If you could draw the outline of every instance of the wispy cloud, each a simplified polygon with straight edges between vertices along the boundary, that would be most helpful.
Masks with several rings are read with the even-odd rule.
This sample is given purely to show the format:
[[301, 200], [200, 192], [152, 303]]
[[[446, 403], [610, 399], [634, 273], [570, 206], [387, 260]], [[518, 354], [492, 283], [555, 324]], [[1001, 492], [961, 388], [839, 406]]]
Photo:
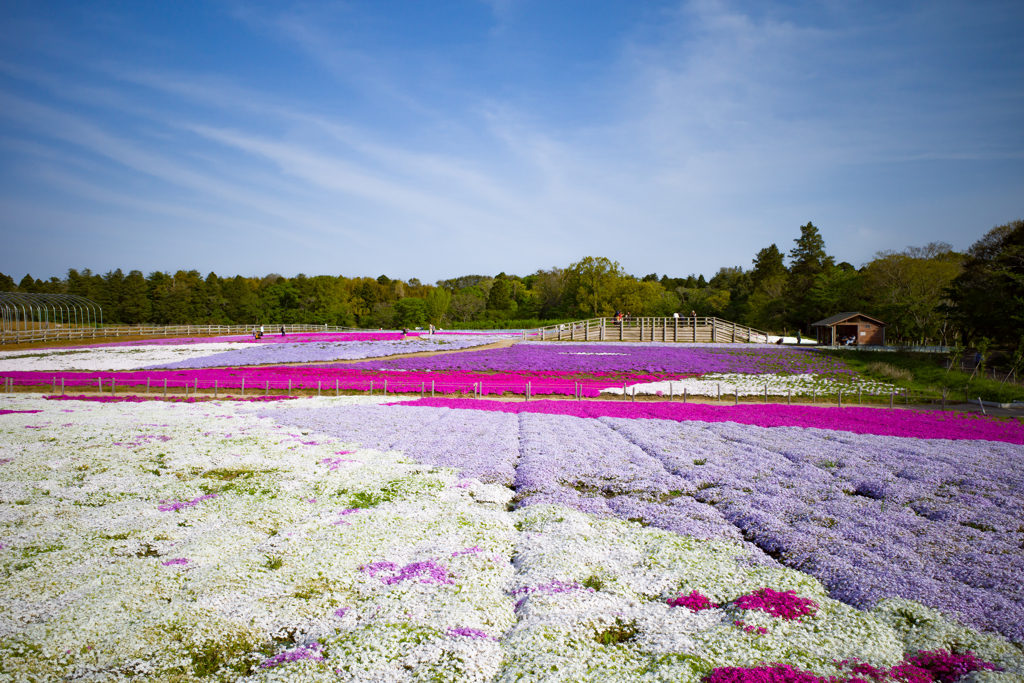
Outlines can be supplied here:
[[[589, 73], [601, 75], [583, 84], [572, 79], [570, 66], [553, 62], [541, 81], [518, 80], [466, 59], [473, 49], [401, 43], [357, 5], [232, 10], [233, 21], [278, 59], [292, 59], [302, 86], [240, 74], [235, 67], [164, 63], [103, 50], [72, 65], [57, 45], [42, 60], [20, 49], [0, 51], [0, 144], [7, 152], [0, 166], [0, 199], [17, 209], [0, 220], [3, 232], [48, 225], [56, 232], [67, 214], [45, 206], [65, 202], [89, 222], [144, 234], [152, 224], [198, 243], [238, 244], [234, 251], [193, 249], [195, 264], [165, 263], [158, 252], [144, 268], [205, 267], [223, 272], [264, 266], [267, 270], [415, 276], [428, 280], [467, 271], [523, 273], [590, 254], [610, 255], [635, 272], [711, 273], [722, 265], [747, 265], [757, 249], [774, 241], [785, 247], [803, 222], [814, 219], [841, 260], [861, 262], [880, 249], [943, 238], [963, 248], [977, 236], [962, 224], [975, 212], [979, 232], [1016, 207], [1023, 189], [1024, 134], [1014, 123], [1024, 111], [1019, 60], [983, 79], [942, 72], [958, 55], [937, 54], [929, 41], [956, 31], [921, 20], [922, 9], [875, 12], [821, 4], [801, 13], [784, 6], [701, 0], [663, 8], [624, 30]], [[487, 2], [495, 26], [538, 19], [528, 4]], [[133, 254], [108, 241], [94, 252], [130, 268]], [[483, 32], [478, 50], [500, 50], [505, 40]], [[975, 21], [943, 5], [943, 17]], [[994, 30], [977, 22], [966, 27], [981, 35]]]

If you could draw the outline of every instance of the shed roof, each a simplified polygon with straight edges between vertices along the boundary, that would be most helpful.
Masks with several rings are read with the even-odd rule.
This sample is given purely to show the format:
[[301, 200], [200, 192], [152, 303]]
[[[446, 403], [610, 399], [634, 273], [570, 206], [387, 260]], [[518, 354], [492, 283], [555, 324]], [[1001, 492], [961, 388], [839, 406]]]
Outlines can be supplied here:
[[885, 323], [871, 316], [856, 311], [854, 312], [843, 312], [819, 321], [812, 324], [812, 327], [828, 327], [845, 321], [858, 316], [862, 317], [874, 322], [879, 325], [885, 326]]

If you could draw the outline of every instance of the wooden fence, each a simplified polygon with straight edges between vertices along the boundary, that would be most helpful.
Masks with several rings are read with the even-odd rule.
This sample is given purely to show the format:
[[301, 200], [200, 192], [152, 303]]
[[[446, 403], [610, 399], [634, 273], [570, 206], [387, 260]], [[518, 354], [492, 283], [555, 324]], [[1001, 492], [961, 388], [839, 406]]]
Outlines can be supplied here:
[[523, 340], [557, 341], [690, 342], [742, 343], [768, 343], [768, 333], [733, 322], [711, 317], [643, 317], [620, 321], [613, 318], [601, 317], [523, 331]]
[[[113, 337], [159, 337], [194, 336], [250, 335], [261, 327], [257, 325], [198, 325], [152, 326], [60, 327], [47, 327], [25, 330], [9, 330], [0, 332], [0, 345], [44, 342], [66, 340], [80, 340]], [[286, 333], [309, 332], [333, 332], [346, 331], [352, 328], [323, 325], [291, 324], [264, 324], [265, 334], [279, 333], [283, 326]]]

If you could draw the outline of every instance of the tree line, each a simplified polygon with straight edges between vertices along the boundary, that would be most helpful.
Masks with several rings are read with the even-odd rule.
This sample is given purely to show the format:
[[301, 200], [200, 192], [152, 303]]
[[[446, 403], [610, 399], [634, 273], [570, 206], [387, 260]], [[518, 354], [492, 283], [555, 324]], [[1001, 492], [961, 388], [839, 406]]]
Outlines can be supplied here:
[[316, 276], [221, 277], [211, 272], [204, 278], [198, 271], [150, 272], [113, 270], [104, 274], [70, 269], [64, 278], [35, 279], [27, 274], [18, 282], [0, 272], [0, 291], [71, 293], [89, 298], [102, 305], [105, 322], [127, 324], [185, 324], [307, 323], [374, 328], [414, 327], [429, 324], [452, 327], [532, 327], [550, 322], [627, 312], [634, 317], [684, 315], [715, 316], [771, 332], [810, 335], [812, 322], [843, 311], [861, 311], [888, 323], [887, 338], [898, 343], [951, 345], [985, 337], [998, 344], [1016, 346], [1024, 330], [1024, 220], [995, 227], [962, 254], [942, 242], [878, 253], [859, 268], [828, 255], [820, 229], [809, 222], [801, 227], [788, 254], [773, 243], [757, 252], [749, 267], [722, 267], [709, 280], [701, 273], [678, 278], [652, 273], [640, 278], [625, 272], [618, 263], [603, 257], [586, 257], [563, 268], [542, 269], [530, 275], [467, 275], [426, 285], [415, 278]]

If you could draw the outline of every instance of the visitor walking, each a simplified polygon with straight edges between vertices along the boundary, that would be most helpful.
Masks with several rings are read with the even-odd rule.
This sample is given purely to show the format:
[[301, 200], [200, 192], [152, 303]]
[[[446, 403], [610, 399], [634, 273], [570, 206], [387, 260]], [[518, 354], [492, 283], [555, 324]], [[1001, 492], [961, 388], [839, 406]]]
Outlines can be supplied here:
[[280, 333], [283, 338], [285, 335], [285, 329], [283, 325], [282, 325], [280, 329]]

